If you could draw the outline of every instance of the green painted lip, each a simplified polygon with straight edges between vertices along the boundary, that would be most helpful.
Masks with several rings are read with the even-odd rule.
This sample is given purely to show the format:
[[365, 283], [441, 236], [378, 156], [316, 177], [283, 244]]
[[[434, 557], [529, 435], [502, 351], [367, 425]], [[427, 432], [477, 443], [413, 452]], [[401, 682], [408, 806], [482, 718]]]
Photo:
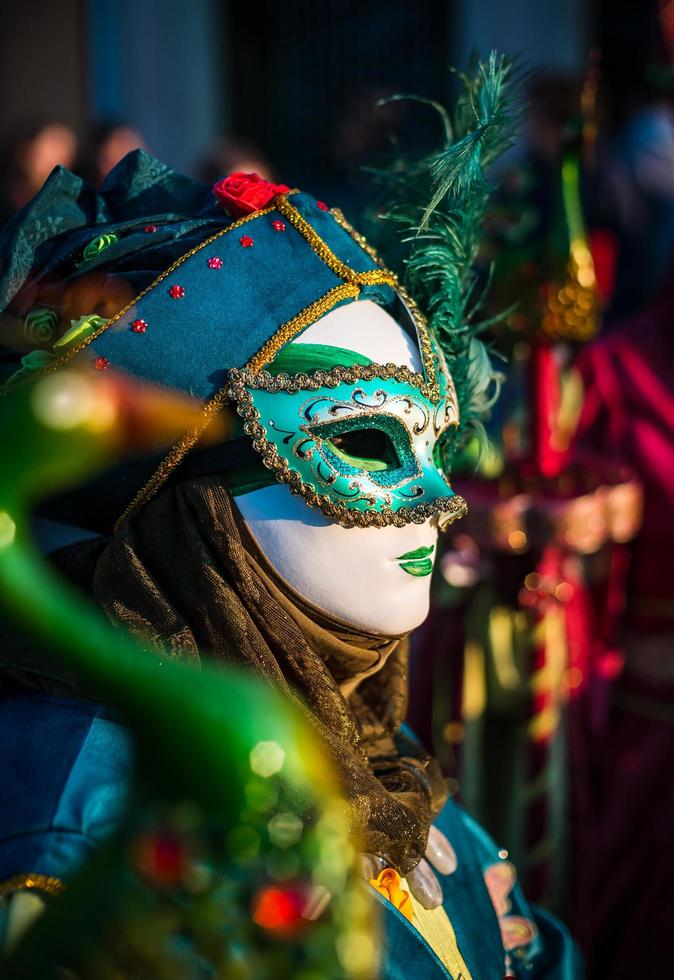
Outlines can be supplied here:
[[430, 557], [434, 551], [435, 545], [429, 546], [422, 546], [412, 551], [406, 553], [396, 558], [397, 561], [414, 561], [420, 559], [426, 559]]
[[432, 573], [433, 563], [431, 559], [424, 559], [420, 561], [402, 562], [400, 566], [404, 571], [413, 576], [417, 577], [426, 576]]
[[404, 571], [413, 576], [418, 577], [426, 576], [432, 573], [433, 563], [431, 556], [433, 554], [435, 546], [423, 546], [399, 556], [396, 560], [400, 562], [400, 566]]

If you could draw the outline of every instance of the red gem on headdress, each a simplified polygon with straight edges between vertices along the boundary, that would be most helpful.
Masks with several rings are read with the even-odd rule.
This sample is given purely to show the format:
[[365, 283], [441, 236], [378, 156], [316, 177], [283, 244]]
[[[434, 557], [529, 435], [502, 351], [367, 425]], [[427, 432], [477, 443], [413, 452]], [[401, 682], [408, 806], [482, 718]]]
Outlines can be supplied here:
[[216, 256], [207, 259], [207, 264], [210, 269], [219, 269], [222, 267], [223, 263], [222, 259]]
[[177, 299], [184, 298], [185, 294], [185, 290], [183, 286], [177, 284], [172, 286], [169, 290], [169, 294], [173, 299]]
[[249, 236], [242, 236], [240, 239], [240, 244], [244, 247], [252, 247], [254, 244], [254, 239]]
[[146, 321], [142, 319], [137, 319], [132, 322], [132, 331], [136, 333], [145, 333], [147, 329], [148, 325]]
[[328, 211], [329, 207], [325, 202], [321, 201], [317, 201], [316, 204], [319, 209], [323, 211]]
[[157, 226], [153, 224], [148, 225], [144, 227], [144, 232], [149, 233], [153, 233], [157, 231]]
[[277, 219], [277, 220], [272, 221], [272, 228], [276, 231], [282, 232], [286, 230], [286, 224], [282, 221]]
[[102, 356], [100, 356], [95, 359], [94, 365], [95, 369], [101, 371], [107, 369], [109, 365], [109, 362], [107, 358]]

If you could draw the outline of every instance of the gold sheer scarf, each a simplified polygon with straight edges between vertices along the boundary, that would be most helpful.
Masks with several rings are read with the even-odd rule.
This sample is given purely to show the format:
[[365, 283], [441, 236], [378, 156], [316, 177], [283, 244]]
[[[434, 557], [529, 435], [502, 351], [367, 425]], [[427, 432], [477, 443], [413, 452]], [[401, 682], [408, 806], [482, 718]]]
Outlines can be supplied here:
[[365, 850], [382, 855], [405, 874], [424, 856], [429, 824], [445, 800], [444, 784], [436, 763], [398, 733], [407, 709], [407, 640], [403, 637], [379, 637], [360, 633], [309, 606], [271, 569], [237, 521], [232, 501], [218, 476], [205, 476], [171, 486], [122, 525], [98, 561], [94, 578], [94, 597], [110, 616], [143, 638], [144, 645], [198, 663], [202, 655], [224, 664], [246, 664], [301, 706], [333, 759]]
[[264, 582], [272, 598], [294, 621], [308, 640], [310, 645], [320, 656], [347, 701], [363, 680], [379, 671], [398, 648], [407, 645], [407, 635], [385, 636], [360, 631], [343, 621], [313, 606], [291, 587], [269, 563], [234, 506], [233, 512], [240, 535], [245, 548], [247, 562]]

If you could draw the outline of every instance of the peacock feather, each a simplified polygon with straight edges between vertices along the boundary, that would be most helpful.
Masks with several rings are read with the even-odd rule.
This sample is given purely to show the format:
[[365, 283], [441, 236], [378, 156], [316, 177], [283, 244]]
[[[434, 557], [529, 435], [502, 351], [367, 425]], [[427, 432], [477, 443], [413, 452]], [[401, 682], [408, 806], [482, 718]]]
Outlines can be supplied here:
[[[381, 196], [378, 202], [379, 229], [395, 229], [398, 248], [398, 261], [387, 256], [387, 260], [400, 267], [408, 289], [428, 315], [430, 326], [443, 350], [457, 390], [461, 420], [460, 433], [444, 446], [448, 464], [457, 448], [475, 434], [485, 440], [483, 423], [498, 394], [500, 374], [494, 370], [483, 336], [486, 329], [510, 311], [495, 317], [484, 317], [484, 301], [489, 278], [476, 269], [488, 203], [493, 187], [486, 176], [492, 164], [515, 140], [521, 112], [516, 103], [521, 83], [513, 71], [513, 61], [493, 50], [485, 62], [474, 57], [466, 73], [456, 73], [463, 87], [451, 113], [434, 100], [416, 99], [438, 112], [444, 136], [442, 148], [422, 157], [400, 157], [391, 168], [377, 173]], [[380, 248], [385, 254], [392, 239], [380, 236]], [[395, 96], [396, 101], [413, 97]]]

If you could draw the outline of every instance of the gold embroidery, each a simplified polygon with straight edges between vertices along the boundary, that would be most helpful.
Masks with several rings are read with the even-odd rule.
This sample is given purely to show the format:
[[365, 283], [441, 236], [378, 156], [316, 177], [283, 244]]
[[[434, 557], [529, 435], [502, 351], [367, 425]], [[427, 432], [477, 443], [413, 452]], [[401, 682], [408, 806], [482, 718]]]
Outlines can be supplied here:
[[431, 517], [438, 516], [443, 530], [467, 513], [467, 502], [460, 496], [442, 497], [432, 502], [403, 507], [396, 511], [386, 507], [379, 511], [371, 510], [361, 511], [349, 508], [345, 504], [333, 502], [327, 495], [320, 494], [310, 485], [303, 482], [299, 473], [291, 469], [286, 459], [279, 455], [275, 447], [266, 437], [266, 432], [246, 386], [264, 387], [268, 390], [296, 390], [302, 386], [312, 390], [325, 386], [334, 386], [344, 380], [370, 379], [375, 376], [385, 380], [393, 378], [410, 381], [418, 387], [426, 383], [424, 379], [405, 368], [392, 365], [357, 365], [350, 368], [337, 367], [328, 372], [316, 371], [312, 375], [272, 376], [265, 372], [255, 374], [247, 369], [230, 371], [230, 380], [227, 390], [229, 399], [236, 403], [237, 411], [244, 420], [244, 430], [251, 438], [253, 448], [261, 455], [263, 464], [274, 473], [277, 480], [288, 485], [293, 493], [301, 495], [308, 505], [320, 509], [325, 516], [345, 527], [380, 527], [391, 526], [402, 527], [410, 523], [422, 524]]
[[358, 273], [355, 281], [361, 285], [366, 285], [385, 284], [395, 289], [397, 286], [397, 280], [392, 274], [385, 270], [368, 270], [363, 272]]
[[[272, 206], [245, 216], [241, 218], [214, 234], [198, 245], [181, 256], [130, 302], [79, 344], [70, 349], [40, 372], [40, 376], [50, 373], [68, 363], [72, 358], [102, 335], [107, 329], [117, 322], [144, 297], [175, 271], [183, 263], [204, 248], [210, 245], [224, 235], [242, 226], [251, 220], [270, 213], [276, 208]], [[0, 393], [4, 394], [29, 380], [34, 380], [32, 375], [29, 379], [23, 378], [13, 384], [7, 383], [0, 387]]]
[[427, 395], [428, 385], [423, 375], [412, 371], [404, 366], [391, 363], [385, 364], [370, 363], [353, 365], [348, 367], [338, 366], [329, 370], [315, 370], [309, 374], [303, 372], [291, 375], [282, 373], [273, 375], [266, 371], [255, 370], [248, 366], [242, 369], [230, 369], [228, 387], [237, 391], [237, 396], [241, 389], [241, 385], [256, 388], [263, 388], [272, 393], [282, 391], [293, 393], [302, 390], [316, 391], [323, 387], [335, 387], [344, 382], [351, 384], [357, 381], [378, 378], [382, 380], [394, 380], [412, 385]]
[[48, 895], [57, 895], [65, 889], [65, 885], [59, 878], [36, 873], [29, 873], [25, 874], [18, 874], [3, 882], [0, 882], [0, 898], [13, 892], [24, 890], [36, 890]]

